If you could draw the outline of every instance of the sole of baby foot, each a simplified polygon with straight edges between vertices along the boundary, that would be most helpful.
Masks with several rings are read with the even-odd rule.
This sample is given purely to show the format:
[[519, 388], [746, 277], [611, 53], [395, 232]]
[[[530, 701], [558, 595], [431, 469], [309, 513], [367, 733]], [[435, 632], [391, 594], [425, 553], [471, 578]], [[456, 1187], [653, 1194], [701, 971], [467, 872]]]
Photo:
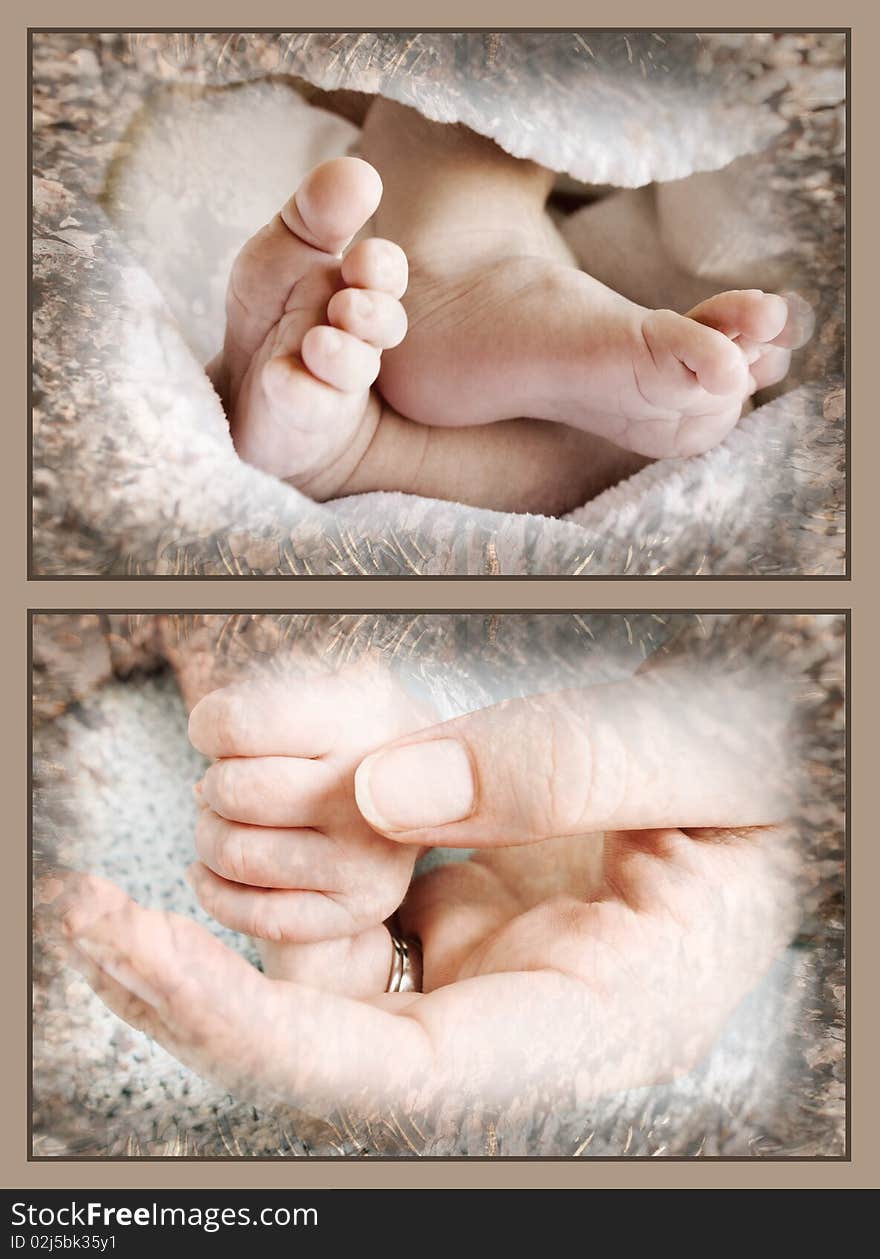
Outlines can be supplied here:
[[790, 349], [783, 334], [792, 319], [785, 299], [755, 290], [717, 294], [686, 315], [641, 308], [575, 268], [544, 257], [508, 257], [457, 273], [453, 265], [444, 273], [434, 252], [428, 269], [419, 262], [416, 249], [407, 305], [410, 329], [405, 343], [384, 356], [378, 383], [384, 398], [401, 414], [422, 423], [440, 426], [492, 423], [523, 416], [564, 423], [603, 438], [631, 452], [653, 459], [699, 454], [718, 443], [734, 426], [750, 393], [780, 379], [787, 373]]
[[234, 446], [244, 461], [285, 480], [316, 498], [332, 497], [352, 474], [373, 438], [382, 408], [370, 388], [378, 373], [382, 350], [400, 343], [406, 331], [406, 316], [399, 300], [408, 283], [405, 254], [389, 240], [364, 239], [342, 253], [372, 215], [381, 197], [381, 180], [368, 162], [346, 157], [328, 161], [311, 172], [275, 218], [245, 244], [234, 265], [229, 284], [224, 350], [209, 370], [227, 409]]

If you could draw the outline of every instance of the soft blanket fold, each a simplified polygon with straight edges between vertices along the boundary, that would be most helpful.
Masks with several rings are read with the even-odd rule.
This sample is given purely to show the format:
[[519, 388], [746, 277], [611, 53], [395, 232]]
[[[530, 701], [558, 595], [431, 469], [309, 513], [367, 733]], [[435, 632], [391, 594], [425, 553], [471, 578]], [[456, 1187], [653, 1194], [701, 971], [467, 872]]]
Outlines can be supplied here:
[[[794, 271], [819, 310], [818, 334], [802, 362], [802, 386], [761, 406], [717, 449], [697, 459], [654, 465], [561, 520], [486, 511], [395, 494], [373, 494], [317, 507], [289, 487], [242, 464], [233, 452], [220, 405], [200, 367], [220, 343], [224, 286], [231, 260], [243, 240], [278, 208], [305, 169], [357, 142], [353, 125], [304, 101], [288, 82], [276, 79], [221, 87], [149, 83], [133, 56], [75, 44], [71, 36], [41, 36], [36, 47], [35, 314], [35, 567], [39, 573], [365, 575], [719, 575], [840, 574], [843, 570], [844, 507], [842, 218], [836, 189], [843, 163], [828, 146], [827, 120], [792, 134], [735, 170], [662, 185], [650, 226], [691, 286]], [[629, 225], [629, 193], [620, 200], [587, 204], [563, 224], [571, 246], [590, 263], [600, 235], [607, 265], [625, 269], [627, 249], [613, 250], [614, 224]], [[56, 130], [73, 91], [82, 93], [73, 129]], [[770, 184], [783, 186], [784, 213], [766, 201]], [[728, 193], [747, 186], [764, 192], [739, 200]], [[801, 80], [789, 69], [789, 105]], [[695, 229], [706, 218], [717, 224], [716, 235]]]

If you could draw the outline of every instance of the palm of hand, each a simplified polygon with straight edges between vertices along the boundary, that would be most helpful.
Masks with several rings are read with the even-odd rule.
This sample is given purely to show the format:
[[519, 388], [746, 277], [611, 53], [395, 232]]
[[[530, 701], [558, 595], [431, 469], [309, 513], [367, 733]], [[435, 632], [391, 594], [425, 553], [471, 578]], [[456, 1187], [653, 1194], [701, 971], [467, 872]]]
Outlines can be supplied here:
[[439, 1101], [506, 1103], [541, 1098], [552, 1105], [576, 1104], [604, 1092], [648, 1084], [691, 1068], [735, 1002], [755, 983], [786, 939], [797, 909], [785, 846], [778, 831], [757, 829], [747, 832], [633, 831], [605, 836], [603, 878], [595, 885], [595, 844], [588, 861], [583, 837], [553, 840], [442, 868], [415, 881], [400, 912], [406, 928], [423, 937], [429, 991], [422, 994], [395, 993], [360, 1001], [264, 977], [190, 920], [138, 907], [113, 886], [93, 880], [76, 894], [81, 920], [70, 933], [88, 936], [90, 953], [78, 962], [108, 1004], [193, 1066], [236, 1092], [265, 1096], [328, 1114], [341, 1106], [435, 1105]]
[[[645, 1084], [689, 1070], [711, 1044], [723, 1020], [767, 968], [790, 933], [794, 911], [788, 852], [778, 831], [690, 833], [670, 830], [607, 834], [554, 839], [518, 848], [496, 849], [434, 871], [415, 882], [400, 914], [408, 927], [424, 941], [426, 990], [439, 990], [445, 1024], [458, 994], [462, 1001], [462, 1017], [472, 1018], [470, 992], [478, 982], [485, 1025], [506, 1041], [515, 1042], [518, 1024], [535, 1020], [554, 1027], [556, 1060], [579, 1064], [589, 1092]], [[416, 1013], [430, 1027], [434, 1018], [429, 1004]], [[506, 1057], [503, 1047], [493, 1047], [498, 1063]]]

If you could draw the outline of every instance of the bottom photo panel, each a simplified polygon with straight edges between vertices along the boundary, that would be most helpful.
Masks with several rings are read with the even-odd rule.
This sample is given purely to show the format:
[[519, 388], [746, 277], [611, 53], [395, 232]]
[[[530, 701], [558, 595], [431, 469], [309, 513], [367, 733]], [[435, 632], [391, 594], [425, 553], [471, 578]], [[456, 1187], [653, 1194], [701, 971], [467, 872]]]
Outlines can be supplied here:
[[846, 752], [847, 613], [710, 612], [559, 613], [32, 612], [32, 1155], [36, 1159], [551, 1158], [843, 1158], [847, 1157]]

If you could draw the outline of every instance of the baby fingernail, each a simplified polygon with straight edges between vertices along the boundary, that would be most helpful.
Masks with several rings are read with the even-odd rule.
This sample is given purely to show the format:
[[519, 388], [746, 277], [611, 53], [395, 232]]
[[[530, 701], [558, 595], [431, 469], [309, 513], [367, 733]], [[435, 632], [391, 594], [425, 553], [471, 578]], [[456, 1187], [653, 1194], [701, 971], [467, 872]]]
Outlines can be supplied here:
[[128, 964], [117, 959], [108, 953], [105, 947], [96, 945], [87, 939], [76, 940], [76, 947], [90, 959], [100, 970], [118, 983], [133, 995], [151, 1006], [158, 1007], [161, 1002], [161, 995], [150, 987]]
[[474, 809], [476, 792], [471, 762], [465, 747], [457, 740], [439, 739], [378, 752], [364, 759], [355, 776], [356, 800], [361, 813], [374, 828], [385, 833], [400, 832], [443, 826], [467, 818]]

